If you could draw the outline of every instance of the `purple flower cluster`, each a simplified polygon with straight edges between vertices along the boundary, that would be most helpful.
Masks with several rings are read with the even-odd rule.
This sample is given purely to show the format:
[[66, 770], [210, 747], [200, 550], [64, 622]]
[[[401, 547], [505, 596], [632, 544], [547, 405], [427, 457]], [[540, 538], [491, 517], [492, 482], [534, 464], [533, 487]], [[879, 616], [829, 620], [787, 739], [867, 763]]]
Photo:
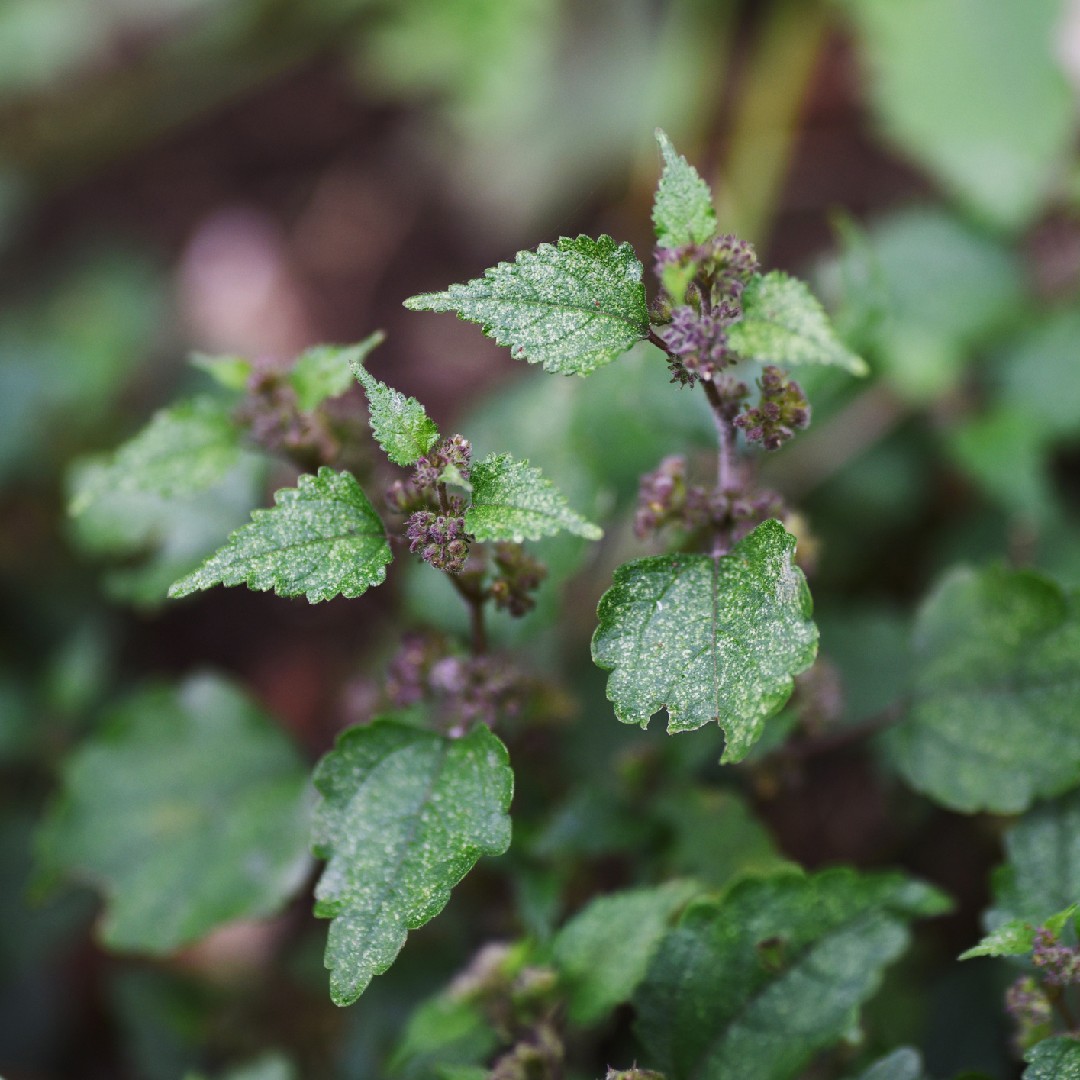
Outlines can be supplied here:
[[810, 423], [810, 405], [799, 384], [787, 376], [776, 366], [769, 365], [764, 368], [758, 383], [760, 394], [759, 404], [745, 411], [734, 419], [735, 426], [744, 430], [748, 441], [760, 441], [766, 450], [775, 450], [794, 435], [795, 430], [805, 429]]
[[532, 595], [541, 585], [547, 574], [545, 565], [527, 553], [521, 545], [510, 543], [497, 543], [493, 551], [493, 560], [497, 573], [489, 587], [489, 593], [498, 608], [507, 610], [513, 617], [523, 616], [536, 605]]
[[471, 443], [459, 434], [455, 434], [439, 443], [427, 456], [419, 458], [414, 467], [413, 481], [419, 489], [434, 488], [441, 482], [443, 470], [449, 467], [456, 469], [464, 479], [468, 479], [471, 457]]
[[1080, 982], [1080, 950], [1060, 943], [1057, 937], [1047, 928], [1043, 927], [1036, 931], [1033, 947], [1032, 960], [1036, 968], [1040, 969], [1042, 979], [1047, 986], [1064, 987]]
[[469, 553], [469, 535], [466, 531], [464, 517], [447, 515], [429, 510], [418, 510], [408, 518], [406, 533], [411, 553], [420, 555], [423, 560], [438, 569], [453, 573], [459, 573], [464, 569]]
[[634, 518], [635, 535], [643, 539], [669, 524], [675, 524], [688, 529], [701, 526], [709, 517], [706, 492], [701, 486], [686, 484], [686, 458], [682, 455], [671, 455], [663, 459], [657, 469], [642, 476], [639, 483], [638, 502]]

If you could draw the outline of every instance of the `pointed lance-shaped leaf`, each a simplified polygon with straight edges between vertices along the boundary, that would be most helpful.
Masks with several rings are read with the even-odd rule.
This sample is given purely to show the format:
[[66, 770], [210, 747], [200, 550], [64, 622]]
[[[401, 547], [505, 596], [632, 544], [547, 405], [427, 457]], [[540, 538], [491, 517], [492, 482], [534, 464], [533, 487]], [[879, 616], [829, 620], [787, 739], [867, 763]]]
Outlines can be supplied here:
[[900, 955], [909, 940], [907, 925], [914, 917], [940, 914], [950, 908], [947, 899], [926, 884], [897, 875], [861, 875], [845, 867], [812, 875], [787, 872], [763, 879], [743, 879], [717, 899], [692, 903], [656, 948], [646, 976], [635, 997], [639, 1033], [651, 1059], [669, 1080], [793, 1080], [818, 1053], [850, 1034], [858, 1007], [877, 990], [884, 967]]
[[538, 539], [565, 530], [591, 540], [602, 537], [602, 530], [570, 509], [565, 499], [539, 469], [528, 465], [528, 461], [516, 461], [509, 456], [492, 454], [470, 469], [472, 502], [465, 515], [466, 528], [478, 541]]
[[339, 596], [356, 597], [385, 579], [385, 566], [393, 559], [382, 522], [352, 475], [323, 466], [317, 476], [301, 475], [296, 488], [278, 490], [273, 508], [254, 510], [251, 522], [232, 533], [227, 543], [193, 572], [172, 585], [168, 595], [175, 598], [219, 584], [230, 586], [244, 584], [257, 591], [273, 590], [282, 596], [304, 595], [313, 603]]
[[316, 887], [315, 915], [332, 919], [324, 963], [331, 972], [331, 997], [339, 1006], [353, 1003], [374, 976], [388, 969], [405, 942], [408, 930], [422, 926], [443, 909], [453, 888], [483, 855], [502, 855], [510, 843], [509, 807], [514, 781], [504, 746], [486, 727], [478, 727], [462, 738], [452, 739], [389, 719], [347, 730], [317, 768], [313, 779], [322, 799], [316, 810], [312, 850], [328, 863]]
[[418, 400], [391, 388], [370, 374], [363, 365], [361, 357], [352, 363], [352, 372], [363, 387], [368, 399], [370, 425], [375, 439], [391, 461], [402, 466], [409, 466], [428, 453], [439, 439], [438, 429]]
[[305, 412], [311, 412], [325, 400], [344, 394], [353, 384], [353, 372], [356, 365], [362, 364], [367, 355], [384, 340], [385, 336], [382, 331], [377, 331], [362, 341], [351, 346], [319, 345], [308, 348], [296, 359], [288, 376], [289, 383], [295, 391], [300, 409]]
[[691, 730], [715, 720], [725, 732], [724, 762], [741, 761], [761, 733], [765, 720], [779, 710], [793, 690], [793, 677], [810, 666], [816, 656], [818, 633], [812, 618], [812, 603], [804, 576], [792, 560], [796, 541], [776, 520], [765, 521], [724, 556], [676, 554], [644, 558], [624, 565], [616, 571], [613, 586], [601, 597], [592, 648], [595, 664], [611, 672], [607, 692], [620, 722], [647, 725], [653, 714], [666, 707], [669, 732]]
[[640, 263], [630, 245], [604, 235], [595, 240], [585, 236], [560, 239], [556, 245], [542, 244], [536, 250], [519, 252], [513, 263], [503, 262], [466, 284], [454, 284], [445, 292], [416, 295], [404, 302], [410, 310], [454, 311], [463, 319], [480, 324], [484, 333], [511, 349], [512, 357], [540, 364], [551, 373], [586, 375], [613, 360], [649, 334], [649, 319]]
[[769, 364], [790, 365], [811, 364], [839, 366], [854, 375], [865, 375], [868, 369], [864, 360], [849, 350], [839, 339], [820, 303], [803, 282], [780, 271], [775, 271], [754, 278], [746, 287], [742, 297], [742, 318], [727, 329], [729, 346], [743, 358]]
[[716, 234], [718, 226], [710, 189], [693, 166], [677, 153], [669, 138], [661, 129], [656, 129], [656, 137], [663, 155], [664, 167], [655, 196], [652, 214], [658, 247], [675, 248], [693, 244], [703, 244]]

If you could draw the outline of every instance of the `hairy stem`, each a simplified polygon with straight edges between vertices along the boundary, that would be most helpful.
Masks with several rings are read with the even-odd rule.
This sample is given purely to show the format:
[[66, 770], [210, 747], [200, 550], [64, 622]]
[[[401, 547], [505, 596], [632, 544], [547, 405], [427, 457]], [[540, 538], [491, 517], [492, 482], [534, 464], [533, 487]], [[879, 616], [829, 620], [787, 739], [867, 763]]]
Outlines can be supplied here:
[[1063, 987], [1049, 986], [1045, 988], [1048, 999], [1069, 1032], [1074, 1032], [1078, 1030], [1078, 1024], [1067, 998]]
[[738, 486], [735, 470], [735, 428], [728, 414], [729, 410], [714, 380], [705, 380], [702, 385], [710, 405], [717, 433], [718, 450], [717, 455], [717, 487], [722, 494], [736, 490]]
[[473, 656], [480, 656], [486, 654], [488, 646], [485, 619], [486, 594], [472, 575], [465, 579], [458, 575], [452, 573], [447, 575], [457, 591], [467, 603], [470, 615], [470, 649]]

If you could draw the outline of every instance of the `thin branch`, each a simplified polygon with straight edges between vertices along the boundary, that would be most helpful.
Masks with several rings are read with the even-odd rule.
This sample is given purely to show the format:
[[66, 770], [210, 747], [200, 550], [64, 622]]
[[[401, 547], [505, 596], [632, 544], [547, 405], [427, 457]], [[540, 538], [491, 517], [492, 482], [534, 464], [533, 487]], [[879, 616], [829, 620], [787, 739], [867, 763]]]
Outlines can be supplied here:
[[486, 654], [488, 646], [485, 619], [486, 592], [473, 583], [475, 579], [464, 579], [459, 575], [451, 573], [447, 575], [457, 591], [468, 604], [470, 616], [470, 648], [473, 656], [480, 656]]

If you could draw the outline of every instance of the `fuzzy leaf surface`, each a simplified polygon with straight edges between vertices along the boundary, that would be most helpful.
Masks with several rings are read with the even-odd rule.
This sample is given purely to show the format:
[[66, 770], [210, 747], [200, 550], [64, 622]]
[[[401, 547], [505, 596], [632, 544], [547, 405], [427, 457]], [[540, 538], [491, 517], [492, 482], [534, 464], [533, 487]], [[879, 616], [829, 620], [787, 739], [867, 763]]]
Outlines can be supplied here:
[[311, 603], [339, 596], [355, 597], [385, 580], [385, 566], [393, 559], [382, 523], [352, 474], [322, 467], [317, 476], [302, 475], [296, 488], [278, 490], [273, 508], [254, 510], [251, 522], [230, 534], [228, 543], [193, 572], [170, 587], [169, 596], [177, 598], [220, 583], [227, 586], [242, 584], [260, 592], [271, 589], [283, 596], [305, 595]]
[[652, 217], [658, 246], [669, 248], [705, 243], [716, 234], [718, 226], [711, 192], [708, 185], [682, 155], [678, 154], [670, 140], [662, 130], [657, 129], [656, 136], [664, 161], [664, 166], [653, 204]]
[[540, 364], [552, 373], [585, 375], [617, 358], [650, 331], [641, 264], [630, 245], [604, 235], [595, 240], [586, 236], [560, 238], [556, 245], [542, 244], [534, 251], [519, 252], [514, 263], [502, 262], [466, 284], [454, 284], [445, 292], [416, 295], [404, 302], [410, 310], [455, 311], [464, 320], [478, 323], [486, 335], [511, 348], [512, 357]]
[[307, 771], [293, 747], [260, 709], [224, 679], [205, 675], [192, 677], [176, 688], [155, 688], [139, 692], [115, 711], [103, 731], [81, 746], [65, 763], [62, 795], [42, 827], [38, 843], [43, 866], [91, 884], [107, 896], [100, 936], [108, 947], [162, 954], [195, 940], [230, 920], [271, 915], [300, 887], [311, 863], [306, 851], [310, 822]]
[[1038, 920], [1038, 924], [1019, 919], [1011, 919], [1001, 923], [978, 944], [960, 955], [961, 960], [983, 956], [1010, 956], [1023, 955], [1032, 952], [1037, 925], [1044, 927], [1057, 937], [1068, 923], [1075, 918], [1080, 904], [1073, 904], [1063, 910]]
[[305, 412], [312, 412], [325, 400], [342, 395], [353, 385], [353, 371], [384, 338], [382, 332], [376, 332], [360, 343], [351, 346], [319, 345], [307, 349], [297, 358], [288, 376], [288, 380], [295, 392], [300, 409]]
[[375, 439], [391, 461], [402, 466], [412, 465], [435, 445], [439, 437], [438, 429], [418, 400], [391, 388], [370, 374], [359, 359], [352, 364], [352, 372], [363, 387], [368, 399], [370, 424]]
[[865, 375], [868, 369], [864, 360], [849, 350], [838, 338], [822, 306], [803, 282], [780, 271], [774, 271], [755, 278], [747, 285], [742, 298], [743, 318], [728, 329], [728, 344], [744, 358], [785, 366], [807, 364], [839, 366], [854, 375]]
[[211, 396], [199, 396], [158, 411], [145, 428], [121, 446], [95, 470], [85, 472], [73, 493], [70, 507], [72, 514], [79, 514], [95, 501], [114, 493], [145, 493], [163, 497], [186, 496], [206, 489], [222, 479], [239, 460], [242, 452], [239, 430], [231, 419], [229, 405]]
[[814, 663], [818, 639], [808, 587], [800, 569], [793, 562], [795, 540], [778, 521], [764, 521], [725, 556], [671, 554], [635, 560], [616, 569], [612, 587], [601, 598], [592, 646], [594, 663], [611, 672], [606, 693], [620, 721], [645, 726], [659, 709], [668, 710], [668, 732], [691, 730], [715, 720], [725, 732], [724, 762], [740, 761], [760, 735], [766, 719], [778, 711], [793, 691], [793, 677]]
[[1056, 1037], [1041, 1041], [1024, 1055], [1028, 1066], [1023, 1075], [1023, 1080], [1080, 1080], [1080, 1040], [1067, 1037]]
[[328, 862], [316, 887], [315, 915], [332, 919], [324, 963], [331, 972], [331, 998], [341, 1006], [358, 999], [372, 977], [389, 968], [406, 940], [407, 931], [422, 926], [443, 909], [453, 888], [483, 855], [501, 855], [510, 844], [509, 806], [514, 782], [504, 746], [487, 728], [479, 727], [463, 738], [451, 739], [388, 719], [346, 731], [316, 769], [314, 780], [322, 799], [315, 813], [313, 852]]
[[913, 786], [947, 807], [966, 812], [1018, 813], [1027, 809], [1036, 797], [1054, 796], [1080, 783], [1080, 729], [1076, 722], [1076, 695], [1080, 680], [1080, 608], [1077, 597], [1036, 573], [993, 567], [980, 571], [961, 569], [948, 574], [920, 609], [914, 632], [914, 698], [907, 720], [885, 736], [901, 772]]
[[676, 912], [703, 890], [697, 883], [675, 880], [656, 887], [631, 889], [596, 899], [571, 919], [557, 934], [552, 944], [554, 962], [567, 982], [570, 1017], [575, 1024], [591, 1024], [601, 1019], [617, 1005], [628, 1000], [645, 975], [649, 960]]
[[466, 528], [478, 541], [501, 540], [535, 540], [564, 531], [592, 540], [599, 540], [603, 531], [573, 511], [551, 481], [544, 477], [540, 469], [506, 455], [492, 454], [471, 468], [472, 503], [465, 513]]
[[649, 1052], [649, 1065], [660, 1069], [669, 1080], [792, 1080], [819, 1051], [834, 1044], [850, 1031], [860, 1005], [877, 990], [884, 967], [899, 956], [909, 941], [907, 924], [913, 917], [939, 914], [949, 906], [944, 897], [928, 886], [899, 875], [859, 875], [846, 868], [806, 876], [794, 873], [740, 881], [719, 899], [693, 903], [659, 945], [635, 999], [640, 1037]]

